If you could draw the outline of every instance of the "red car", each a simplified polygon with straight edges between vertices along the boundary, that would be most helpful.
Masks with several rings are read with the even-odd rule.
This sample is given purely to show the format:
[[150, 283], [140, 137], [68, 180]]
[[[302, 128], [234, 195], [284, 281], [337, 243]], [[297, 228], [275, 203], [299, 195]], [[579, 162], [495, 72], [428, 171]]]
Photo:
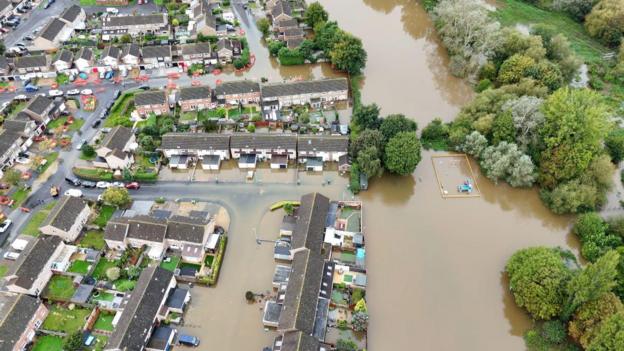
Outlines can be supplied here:
[[140, 188], [140, 184], [137, 182], [130, 182], [125, 185], [126, 189], [129, 189], [136, 190]]

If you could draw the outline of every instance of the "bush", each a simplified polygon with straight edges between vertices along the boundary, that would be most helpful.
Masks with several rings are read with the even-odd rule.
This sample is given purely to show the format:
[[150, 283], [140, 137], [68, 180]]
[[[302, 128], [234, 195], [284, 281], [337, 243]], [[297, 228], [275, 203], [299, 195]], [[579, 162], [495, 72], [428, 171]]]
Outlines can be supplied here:
[[447, 124], [443, 123], [441, 119], [437, 118], [432, 121], [422, 130], [421, 137], [421, 143], [425, 149], [444, 150], [448, 149], [449, 128]]
[[281, 65], [289, 66], [290, 65], [300, 65], [305, 63], [305, 57], [298, 48], [293, 49], [289, 49], [286, 47], [279, 48], [278, 57]]
[[360, 181], [360, 172], [357, 163], [353, 163], [351, 168], [350, 175], [350, 180], [349, 187], [352, 193], [356, 194], [360, 192], [361, 188]]
[[592, 10], [590, 14], [586, 18], [585, 25], [590, 35], [599, 39], [609, 46], [614, 47], [618, 46], [624, 34], [624, 0], [601, 0]]
[[117, 280], [120, 276], [120, 268], [118, 267], [111, 267], [106, 270], [106, 276], [108, 280], [112, 282]]
[[475, 89], [477, 92], [481, 92], [488, 89], [492, 87], [493, 85], [492, 81], [489, 79], [483, 79], [481, 80], [480, 80], [475, 88]]
[[610, 133], [605, 140], [605, 146], [613, 162], [617, 164], [624, 159], [624, 129], [618, 128]]

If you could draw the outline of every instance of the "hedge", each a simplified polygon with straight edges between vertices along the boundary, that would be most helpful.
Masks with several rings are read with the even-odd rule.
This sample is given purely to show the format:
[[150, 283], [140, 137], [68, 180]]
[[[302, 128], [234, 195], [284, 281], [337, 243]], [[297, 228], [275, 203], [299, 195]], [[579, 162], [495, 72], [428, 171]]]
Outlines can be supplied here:
[[[99, 169], [74, 167], [72, 170], [75, 176], [84, 180], [95, 181], [114, 181], [113, 173], [110, 171]], [[158, 179], [158, 172], [153, 172], [137, 171], [127, 180], [131, 181], [154, 182]]]
[[227, 236], [223, 234], [223, 237], [219, 244], [218, 252], [217, 252], [215, 260], [213, 262], [213, 268], [210, 276], [206, 277], [200, 277], [199, 282], [206, 284], [210, 286], [214, 286], [217, 282], [220, 271], [220, 267], [223, 260], [223, 256], [225, 252], [227, 241]]

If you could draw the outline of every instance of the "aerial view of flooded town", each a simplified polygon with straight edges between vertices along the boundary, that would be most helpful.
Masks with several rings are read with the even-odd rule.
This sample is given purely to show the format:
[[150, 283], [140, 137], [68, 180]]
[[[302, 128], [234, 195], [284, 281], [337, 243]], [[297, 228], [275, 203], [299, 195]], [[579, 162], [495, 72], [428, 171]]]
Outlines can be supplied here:
[[319, 351], [411, 350], [624, 350], [624, 169], [624, 0], [0, 0], [0, 350], [72, 351], [85, 350], [136, 351], [202, 350]]

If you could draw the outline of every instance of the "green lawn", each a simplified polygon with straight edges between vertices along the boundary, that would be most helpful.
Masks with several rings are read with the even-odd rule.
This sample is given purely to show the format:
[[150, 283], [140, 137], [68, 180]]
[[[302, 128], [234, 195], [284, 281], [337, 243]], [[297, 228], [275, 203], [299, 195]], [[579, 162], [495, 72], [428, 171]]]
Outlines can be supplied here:
[[84, 275], [88, 273], [89, 268], [90, 264], [89, 263], [85, 261], [78, 260], [72, 262], [68, 270], [69, 272], [76, 273]]
[[0, 265], [0, 278], [1, 278], [5, 276], [7, 272], [9, 267], [5, 265]]
[[247, 106], [249, 107], [244, 107], [242, 110], [238, 108], [233, 108], [228, 110], [228, 117], [235, 120], [239, 118], [241, 114], [247, 114], [249, 115], [253, 113], [257, 116], [259, 115], [256, 112], [256, 108], [251, 106]]
[[28, 102], [22, 102], [18, 104], [11, 110], [11, 111], [8, 118], [9, 119], [13, 118], [20, 112], [24, 109], [27, 103]]
[[71, 170], [77, 177], [88, 180], [95, 181], [113, 181], [113, 173], [109, 170], [90, 168], [83, 168], [75, 167]]
[[41, 327], [48, 330], [64, 332], [70, 334], [82, 329], [86, 322], [86, 319], [91, 312], [90, 310], [81, 308], [75, 308], [71, 310], [62, 307], [54, 306], [50, 309], [48, 316]]
[[[60, 126], [64, 125], [67, 121], [68, 117], [60, 117], [50, 122], [47, 127], [48, 130], [54, 130]], [[83, 126], [85, 122], [83, 119], [79, 118], [75, 118], [73, 122], [73, 123], [68, 126], [68, 131], [75, 131], [79, 129]]]
[[595, 62], [602, 59], [602, 55], [610, 51], [598, 41], [590, 37], [582, 24], [570, 18], [567, 14], [550, 11], [539, 8], [520, 0], [499, 0], [500, 6], [494, 15], [504, 26], [513, 26], [519, 23], [527, 25], [538, 24], [545, 24], [553, 26], [559, 32], [565, 35], [570, 40], [571, 45], [575, 52], [587, 62]]
[[74, 288], [72, 278], [68, 276], [58, 275], [54, 275], [50, 280], [47, 287], [47, 292], [46, 297], [50, 299], [66, 301], [70, 300], [75, 292], [76, 288]]
[[205, 262], [206, 266], [211, 267], [212, 267], [213, 259], [214, 261], [214, 256], [210, 255], [207, 255], [205, 258]]
[[31, 190], [32, 189], [26, 189], [21, 187], [10, 196], [14, 200], [14, 204], [10, 207], [14, 208], [19, 207], [22, 203], [27, 197]]
[[[109, 301], [107, 302], [113, 301], [114, 297], [115, 297], [114, 294], [102, 291], [98, 291], [98, 292], [94, 293], [93, 300], [102, 301]], [[95, 296], [96, 293], [99, 295]]]
[[56, 83], [60, 85], [64, 85], [69, 83], [69, 79], [68, 75], [63, 73], [59, 73], [55, 79]]
[[89, 350], [102, 351], [104, 348], [107, 342], [108, 338], [107, 336], [97, 335], [96, 337], [96, 341], [95, 345], [88, 348]]
[[131, 127], [133, 123], [130, 120], [130, 114], [132, 111], [134, 103], [134, 94], [137, 92], [131, 92], [122, 95], [119, 99], [117, 99], [111, 110], [109, 117], [104, 121], [104, 127], [113, 127], [119, 125], [123, 125], [129, 127]]
[[97, 280], [107, 279], [106, 275], [106, 271], [108, 268], [115, 267], [117, 266], [118, 262], [117, 260], [110, 261], [106, 258], [102, 258], [98, 263], [94, 271], [93, 270], [93, 275]]
[[83, 6], [96, 6], [96, 0], [80, 0], [80, 5]]
[[180, 257], [176, 256], [169, 256], [170, 260], [169, 262], [161, 262], [160, 266], [165, 269], [169, 270], [170, 271], [174, 271], [177, 267], [180, 260]]
[[51, 152], [45, 156], [45, 160], [47, 160], [46, 164], [37, 168], [37, 170], [39, 173], [43, 173], [55, 162], [59, 155], [59, 153], [57, 152]]
[[114, 282], [116, 290], [123, 292], [125, 292], [133, 290], [136, 284], [136, 281], [124, 279], [120, 279]]
[[63, 351], [63, 338], [58, 336], [44, 335], [37, 338], [33, 347], [31, 351]]
[[195, 112], [185, 112], [180, 115], [180, 121], [183, 122], [189, 122], [197, 120], [197, 113]]
[[98, 214], [98, 215], [94, 221], [94, 224], [102, 228], [106, 226], [106, 224], [110, 219], [114, 213], [116, 209], [115, 207], [107, 205], [102, 205]]
[[30, 220], [22, 232], [22, 234], [33, 236], [39, 236], [39, 227], [44, 220], [45, 220], [49, 213], [56, 203], [56, 201], [54, 200], [47, 204], [41, 209], [32, 215]]
[[102, 231], [88, 231], [80, 241], [78, 246], [82, 247], [91, 248], [97, 250], [103, 250], [106, 244], [104, 239], [104, 235]]
[[114, 329], [112, 322], [114, 318], [115, 314], [102, 312], [98, 317], [94, 325], [94, 329], [109, 331], [113, 331]]

